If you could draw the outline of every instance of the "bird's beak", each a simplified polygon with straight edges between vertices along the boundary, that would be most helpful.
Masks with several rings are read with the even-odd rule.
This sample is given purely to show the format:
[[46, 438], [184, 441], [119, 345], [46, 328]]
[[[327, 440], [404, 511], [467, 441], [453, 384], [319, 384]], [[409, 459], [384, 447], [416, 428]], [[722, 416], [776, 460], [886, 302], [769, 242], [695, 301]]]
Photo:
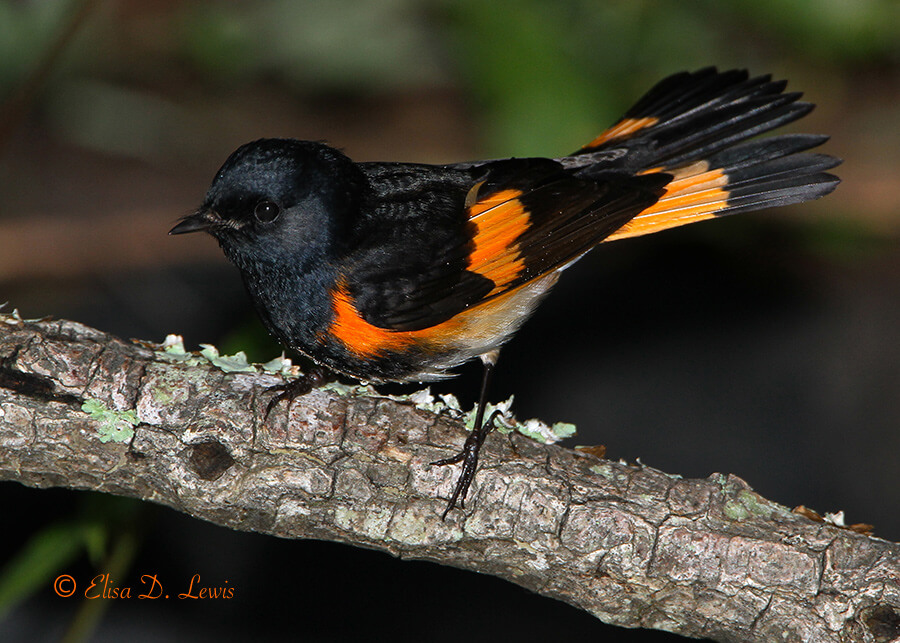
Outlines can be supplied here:
[[220, 219], [214, 212], [203, 209], [185, 217], [169, 231], [169, 235], [174, 235], [207, 230]]

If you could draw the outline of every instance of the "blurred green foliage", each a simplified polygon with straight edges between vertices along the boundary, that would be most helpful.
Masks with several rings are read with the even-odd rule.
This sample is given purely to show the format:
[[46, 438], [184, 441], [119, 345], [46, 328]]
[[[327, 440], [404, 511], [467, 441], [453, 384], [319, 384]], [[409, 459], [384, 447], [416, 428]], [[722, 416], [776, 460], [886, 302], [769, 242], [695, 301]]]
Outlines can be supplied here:
[[791, 0], [678, 3], [674, 2], [563, 0], [551, 3], [534, 0], [499, 0], [490, 3], [463, 0], [447, 4], [452, 23], [457, 64], [464, 72], [472, 93], [481, 100], [486, 120], [485, 135], [490, 153], [519, 155], [565, 153], [589, 139], [617, 117], [656, 80], [675, 71], [711, 65], [769, 70], [773, 67], [798, 66], [824, 61], [836, 65], [900, 61], [900, 3], [887, 0], [841, 1]]
[[8, 95], [13, 88], [23, 82], [35, 62], [52, 43], [64, 20], [69, 7], [67, 2], [15, 2], [11, 0], [2, 0], [0, 4], [0, 58], [3, 62], [0, 66], [0, 96]]
[[751, 28], [786, 43], [788, 49], [798, 55], [843, 64], [885, 61], [895, 63], [900, 62], [900, 3], [893, 0], [734, 0], [724, 6], [733, 8], [735, 17], [746, 20]]
[[[138, 533], [147, 506], [135, 500], [96, 493], [87, 493], [80, 496], [80, 501], [71, 518], [52, 522], [33, 533], [28, 541], [19, 551], [11, 553], [0, 572], [0, 621], [18, 604], [36, 592], [52, 586], [55, 577], [63, 572], [79, 557], [85, 556], [95, 569], [121, 576], [130, 565], [137, 547]], [[85, 601], [81, 610], [89, 615], [76, 617], [76, 622], [86, 620], [92, 621], [82, 626], [90, 630], [105, 605], [91, 605], [107, 601]]]
[[549, 3], [532, 0], [502, 0], [486, 3], [475, 0], [462, 0], [450, 5], [455, 48], [473, 94], [479, 99], [486, 112], [488, 126], [484, 131], [489, 154], [522, 156], [547, 154], [547, 150], [560, 150], [563, 136], [572, 140], [568, 147], [575, 148], [575, 141], [588, 141], [598, 131], [597, 108], [610, 95], [595, 83], [582, 58], [560, 45], [568, 40], [569, 17], [565, 11], [567, 3]]
[[430, 82], [441, 73], [432, 44], [431, 32], [422, 12], [426, 3], [414, 0], [330, 0], [326, 2], [297, 2], [290, 0], [269, 0], [265, 2], [224, 3], [191, 3], [179, 18], [183, 51], [205, 78], [227, 82], [272, 77], [298, 90], [388, 91]]
[[[171, 108], [164, 105], [135, 106], [133, 87], [154, 77], [153, 64], [188, 70], [193, 81], [223, 91], [236, 83], [277, 82], [287, 90], [307, 95], [331, 91], [351, 95], [461, 84], [473, 101], [485, 153], [493, 155], [564, 153], [593, 136], [654, 80], [676, 70], [712, 64], [766, 69], [825, 63], [836, 66], [900, 63], [900, 4], [894, 0], [750, 0], [679, 2], [568, 0], [343, 0], [315, 1], [264, 0], [252, 2], [181, 2], [143, 13], [127, 3], [97, 2], [87, 30], [92, 37], [79, 39], [46, 92], [51, 104], [73, 105], [71, 126], [62, 128], [84, 145], [95, 141], [98, 148], [128, 155], [122, 148], [152, 144], [115, 119], [86, 116], [132, 114], [134, 122], [146, 117], [149, 132], [172, 131]], [[0, 1], [0, 95], [9, 95], [28, 75], [79, 2]], [[147, 52], [116, 31], [130, 14], [139, 15], [132, 30], [162, 34]], [[139, 51], [124, 55], [119, 49], [133, 44]]]

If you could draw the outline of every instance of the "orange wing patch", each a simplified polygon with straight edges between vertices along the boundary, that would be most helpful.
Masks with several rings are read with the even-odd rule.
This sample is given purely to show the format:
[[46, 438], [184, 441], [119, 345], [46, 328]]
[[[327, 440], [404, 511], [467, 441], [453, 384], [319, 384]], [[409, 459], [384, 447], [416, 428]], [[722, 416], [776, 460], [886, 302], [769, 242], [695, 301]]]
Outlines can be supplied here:
[[[481, 200], [477, 200], [469, 206], [469, 219], [476, 225], [476, 232], [473, 238], [474, 248], [469, 258], [467, 269], [491, 280], [496, 286], [487, 296], [494, 295], [516, 279], [524, 269], [524, 260], [520, 255], [517, 241], [528, 228], [530, 221], [529, 213], [519, 198], [523, 192], [513, 189], [506, 189], [493, 194]], [[469, 200], [474, 200], [477, 196], [478, 183], [471, 191]]]
[[629, 118], [621, 120], [613, 126], [602, 133], [589, 143], [583, 146], [582, 149], [587, 150], [595, 148], [613, 140], [627, 138], [639, 131], [652, 126], [659, 122], [659, 119], [654, 117], [643, 117], [641, 118]]
[[[513, 189], [499, 191], [481, 200], [476, 197], [481, 182], [472, 188], [466, 200], [469, 217], [476, 229], [473, 239], [473, 249], [468, 259], [467, 269], [490, 279], [495, 285], [486, 297], [500, 293], [521, 274], [525, 267], [524, 260], [520, 255], [517, 240], [528, 227], [530, 220], [529, 213], [520, 200], [521, 191]], [[462, 314], [429, 328], [411, 331], [396, 331], [372, 325], [363, 318], [355, 306], [344, 281], [340, 279], [332, 293], [333, 319], [324, 336], [336, 337], [351, 352], [361, 358], [370, 358], [406, 349], [415, 344], [439, 347], [457, 339], [461, 326], [466, 324], [467, 315]]]
[[643, 235], [694, 222], [715, 217], [716, 213], [726, 208], [730, 193], [727, 189], [728, 175], [720, 169], [709, 169], [709, 163], [701, 161], [673, 170], [664, 170], [658, 167], [642, 173], [649, 173], [663, 171], [673, 174], [673, 179], [666, 187], [666, 191], [657, 203], [643, 211], [619, 230], [608, 237], [606, 241]]

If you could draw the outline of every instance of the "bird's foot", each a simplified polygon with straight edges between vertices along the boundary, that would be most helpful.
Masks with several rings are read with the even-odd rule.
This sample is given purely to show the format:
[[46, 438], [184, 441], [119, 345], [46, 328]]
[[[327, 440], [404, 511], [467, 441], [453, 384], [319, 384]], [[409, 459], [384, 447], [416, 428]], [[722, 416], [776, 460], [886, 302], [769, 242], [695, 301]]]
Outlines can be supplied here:
[[474, 429], [468, 436], [461, 451], [456, 455], [429, 463], [434, 466], [443, 466], [462, 462], [461, 472], [446, 508], [441, 516], [444, 521], [450, 510], [454, 508], [459, 501], [460, 508], [464, 508], [464, 502], [476, 472], [480, 449], [486, 437], [494, 429], [494, 420], [498, 412], [496, 410], [481, 426]]
[[278, 404], [285, 400], [289, 403], [295, 398], [306, 394], [325, 383], [334, 379], [334, 374], [320, 366], [314, 365], [302, 376], [268, 388], [265, 393], [275, 393], [266, 408], [265, 417], [267, 418]]

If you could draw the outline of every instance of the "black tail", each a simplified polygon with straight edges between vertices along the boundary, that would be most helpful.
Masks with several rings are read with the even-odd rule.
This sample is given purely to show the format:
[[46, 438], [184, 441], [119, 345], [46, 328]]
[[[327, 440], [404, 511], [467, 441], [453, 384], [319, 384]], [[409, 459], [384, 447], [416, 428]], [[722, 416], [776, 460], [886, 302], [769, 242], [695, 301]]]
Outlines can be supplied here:
[[840, 179], [824, 171], [837, 166], [841, 161], [828, 155], [805, 153], [828, 140], [826, 136], [791, 134], [746, 141], [751, 138], [803, 117], [813, 109], [813, 104], [799, 101], [801, 93], [783, 93], [787, 81], [772, 81], [769, 75], [752, 78], [743, 69], [719, 72], [711, 67], [691, 73], [683, 72], [660, 81], [614, 125], [574, 154], [578, 165], [623, 170], [641, 174], [661, 172], [674, 175], [661, 199], [608, 239], [640, 235], [715, 216], [806, 201], [824, 196], [835, 188]]

